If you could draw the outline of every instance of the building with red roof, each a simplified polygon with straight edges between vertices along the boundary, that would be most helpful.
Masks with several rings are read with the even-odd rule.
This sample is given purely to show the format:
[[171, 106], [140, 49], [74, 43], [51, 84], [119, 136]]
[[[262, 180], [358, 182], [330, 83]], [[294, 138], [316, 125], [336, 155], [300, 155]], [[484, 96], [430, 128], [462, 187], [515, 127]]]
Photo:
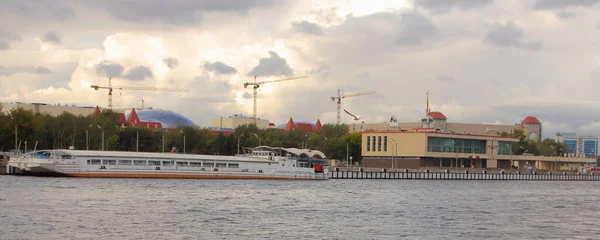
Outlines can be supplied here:
[[299, 130], [305, 132], [320, 132], [322, 128], [322, 125], [319, 119], [314, 123], [307, 122], [303, 121], [295, 122], [290, 116], [290, 119], [283, 125], [279, 125], [278, 127], [274, 127], [280, 129], [283, 131], [288, 131]]

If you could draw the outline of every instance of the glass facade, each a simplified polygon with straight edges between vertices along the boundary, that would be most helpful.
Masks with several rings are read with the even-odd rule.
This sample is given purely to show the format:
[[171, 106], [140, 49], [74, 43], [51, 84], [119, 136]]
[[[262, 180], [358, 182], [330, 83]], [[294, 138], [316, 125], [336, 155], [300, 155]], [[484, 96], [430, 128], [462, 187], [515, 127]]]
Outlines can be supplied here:
[[576, 151], [577, 140], [575, 139], [571, 140], [566, 140], [562, 141], [568, 146], [568, 152], [570, 155], [575, 153]]
[[498, 154], [501, 155], [511, 155], [513, 152], [513, 146], [512, 142], [502, 141], [498, 141]]
[[583, 146], [584, 150], [584, 153], [585, 157], [594, 157], [598, 154], [596, 154], [597, 150], [597, 141], [595, 140], [586, 139], [588, 140], [584, 140]]
[[429, 136], [427, 140], [427, 152], [447, 152], [470, 153], [485, 154], [486, 150], [486, 140], [465, 139], [455, 138], [435, 137]]

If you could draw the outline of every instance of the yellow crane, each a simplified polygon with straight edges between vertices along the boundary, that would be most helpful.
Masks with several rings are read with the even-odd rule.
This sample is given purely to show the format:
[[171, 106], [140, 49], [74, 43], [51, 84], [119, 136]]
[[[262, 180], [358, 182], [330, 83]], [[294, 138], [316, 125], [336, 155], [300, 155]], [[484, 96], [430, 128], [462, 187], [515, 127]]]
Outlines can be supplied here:
[[338, 93], [337, 96], [331, 97], [332, 102], [333, 101], [336, 101], [337, 105], [337, 124], [340, 124], [341, 122], [341, 109], [342, 99], [353, 97], [362, 96], [366, 95], [375, 94], [375, 91], [364, 92], [360, 93], [353, 93], [349, 94], [341, 95], [341, 89], [338, 89]]
[[257, 76], [255, 76], [253, 82], [245, 82], [244, 84], [244, 88], [246, 88], [249, 86], [253, 86], [253, 116], [255, 126], [257, 123], [257, 90], [262, 84], [273, 83], [292, 80], [304, 78], [306, 78], [309, 76], [303, 76], [287, 78], [275, 80], [269, 80], [258, 82], [257, 81]]
[[92, 88], [96, 90], [103, 89], [108, 89], [108, 109], [112, 110], [113, 106], [113, 102], [112, 98], [113, 94], [113, 90], [126, 90], [147, 91], [160, 91], [181, 92], [189, 92], [189, 90], [187, 89], [173, 88], [161, 88], [149, 87], [127, 86], [113, 86], [112, 83], [112, 78], [109, 78], [108, 82], [108, 86], [91, 85], [91, 89]]

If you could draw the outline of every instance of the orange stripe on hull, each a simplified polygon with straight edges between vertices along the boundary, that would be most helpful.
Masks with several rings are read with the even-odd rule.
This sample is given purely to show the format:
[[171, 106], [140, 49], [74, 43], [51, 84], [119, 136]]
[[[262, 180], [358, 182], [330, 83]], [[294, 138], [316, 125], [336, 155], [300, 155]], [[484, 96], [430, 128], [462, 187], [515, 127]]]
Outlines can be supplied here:
[[140, 173], [64, 173], [66, 176], [73, 177], [101, 178], [158, 178], [181, 179], [260, 179], [283, 180], [318, 180], [311, 178], [300, 178], [277, 176], [257, 176], [247, 175], [243, 176], [237, 175], [223, 175], [207, 174], [203, 175], [197, 174], [162, 174]]

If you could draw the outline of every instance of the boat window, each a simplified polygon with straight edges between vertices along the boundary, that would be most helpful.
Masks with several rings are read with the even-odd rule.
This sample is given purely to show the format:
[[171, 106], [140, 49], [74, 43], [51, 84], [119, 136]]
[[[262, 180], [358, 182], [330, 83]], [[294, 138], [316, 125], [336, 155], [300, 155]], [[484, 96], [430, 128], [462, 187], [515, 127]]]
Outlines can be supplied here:
[[227, 163], [216, 163], [216, 168], [227, 168]]
[[188, 162], [179, 162], [178, 160], [177, 165], [178, 166], [188, 166]]
[[99, 165], [101, 164], [101, 160], [99, 159], [88, 159], [87, 162], [87, 164], [92, 165]]
[[239, 168], [239, 164], [237, 163], [229, 163], [228, 166], [228, 168]]
[[202, 163], [200, 162], [190, 162], [189, 165], [190, 163], [190, 167], [201, 167]]
[[130, 160], [118, 160], [118, 165], [131, 165], [132, 163], [132, 161]]
[[210, 167], [210, 168], [214, 167], [214, 163], [210, 162], [206, 162], [202, 165], [205, 167]]
[[159, 161], [148, 161], [148, 165], [151, 166], [160, 166], [161, 164], [161, 162]]
[[113, 160], [106, 159], [102, 160], [102, 165], [116, 165], [116, 160]]
[[173, 162], [174, 161], [162, 161], [163, 166], [170, 166], [174, 165]]
[[134, 165], [139, 166], [145, 166], [147, 165], [145, 160], [134, 160]]

